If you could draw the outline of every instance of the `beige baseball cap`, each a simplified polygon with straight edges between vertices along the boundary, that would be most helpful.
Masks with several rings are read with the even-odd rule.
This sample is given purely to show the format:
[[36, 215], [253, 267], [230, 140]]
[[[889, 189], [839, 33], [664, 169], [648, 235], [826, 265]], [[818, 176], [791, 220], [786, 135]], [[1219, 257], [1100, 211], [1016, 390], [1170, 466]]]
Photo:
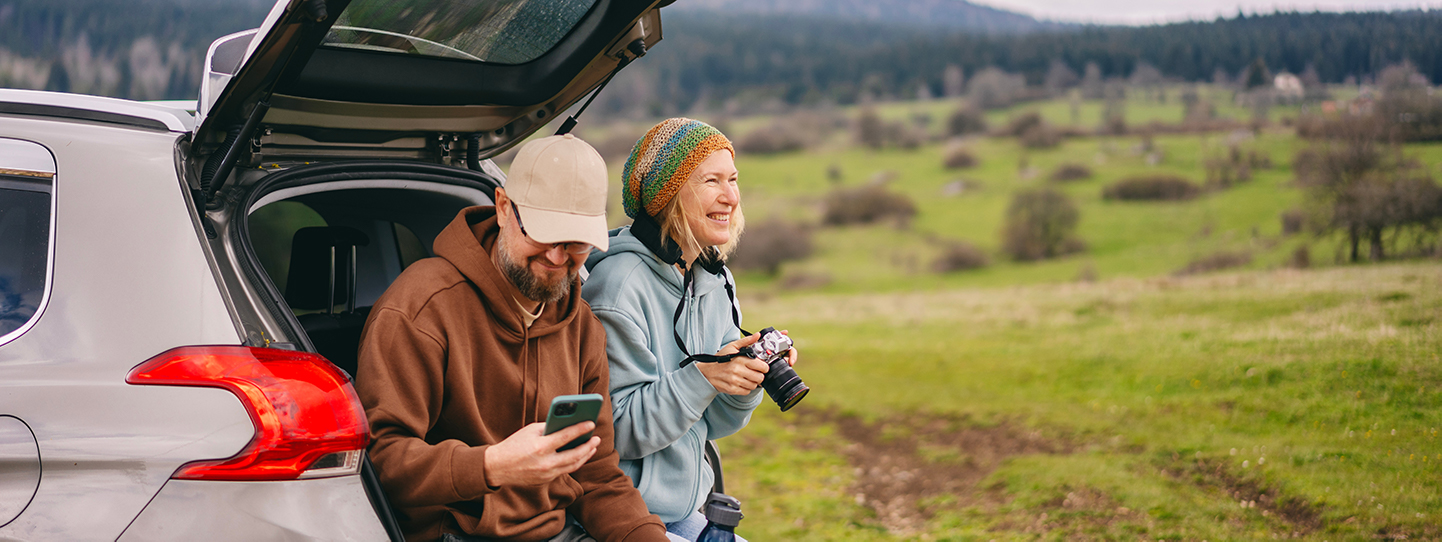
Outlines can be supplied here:
[[541, 243], [584, 242], [603, 250], [608, 250], [608, 231], [606, 217], [608, 174], [604, 160], [592, 146], [570, 134], [542, 138], [525, 143], [519, 150], [511, 165], [509, 175], [504, 187], [506, 194], [516, 205], [526, 232], [534, 240]]

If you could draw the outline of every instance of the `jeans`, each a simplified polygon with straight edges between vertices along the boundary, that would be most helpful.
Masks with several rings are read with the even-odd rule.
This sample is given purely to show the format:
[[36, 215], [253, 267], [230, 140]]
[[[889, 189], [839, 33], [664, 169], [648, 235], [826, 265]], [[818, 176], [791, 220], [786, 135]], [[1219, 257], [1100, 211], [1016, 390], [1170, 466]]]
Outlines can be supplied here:
[[[668, 536], [673, 542], [694, 542], [708, 523], [704, 515], [699, 512], [692, 512], [689, 516], [679, 521], [672, 523], [666, 525]], [[739, 542], [745, 542], [747, 541], [737, 534], [736, 539]]]

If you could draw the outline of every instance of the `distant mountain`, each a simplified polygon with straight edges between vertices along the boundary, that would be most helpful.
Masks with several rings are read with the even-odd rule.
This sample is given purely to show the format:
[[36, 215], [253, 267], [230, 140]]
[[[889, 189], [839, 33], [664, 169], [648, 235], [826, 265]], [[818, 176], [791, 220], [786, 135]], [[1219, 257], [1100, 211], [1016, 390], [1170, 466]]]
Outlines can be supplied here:
[[828, 19], [975, 32], [989, 34], [1012, 34], [1064, 28], [1072, 25], [1039, 21], [1026, 15], [971, 3], [964, 0], [680, 0], [665, 10], [676, 12], [719, 12], [735, 14], [776, 14], [823, 17]]

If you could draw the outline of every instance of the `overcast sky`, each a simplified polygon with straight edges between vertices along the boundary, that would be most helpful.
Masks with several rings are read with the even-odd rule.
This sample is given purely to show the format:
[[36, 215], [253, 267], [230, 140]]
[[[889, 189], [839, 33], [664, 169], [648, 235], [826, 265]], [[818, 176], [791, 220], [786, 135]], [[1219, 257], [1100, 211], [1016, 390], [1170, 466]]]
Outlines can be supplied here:
[[1235, 16], [1239, 9], [1247, 14], [1270, 13], [1279, 9], [1286, 11], [1375, 11], [1401, 9], [1423, 9], [1442, 10], [1442, 0], [1170, 0], [971, 0], [976, 3], [1027, 14], [1042, 19], [1073, 22], [1089, 22], [1119, 24], [1144, 24], [1180, 21], [1192, 19], [1211, 20], [1220, 15], [1230, 18]]

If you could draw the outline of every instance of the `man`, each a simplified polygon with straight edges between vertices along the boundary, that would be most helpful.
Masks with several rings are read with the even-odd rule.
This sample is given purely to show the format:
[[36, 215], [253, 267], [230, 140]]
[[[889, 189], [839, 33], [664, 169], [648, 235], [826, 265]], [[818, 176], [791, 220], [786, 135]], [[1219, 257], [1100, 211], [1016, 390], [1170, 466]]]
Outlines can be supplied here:
[[[663, 526], [619, 468], [614, 448], [604, 330], [581, 297], [577, 273], [593, 246], [606, 250], [606, 168], [600, 155], [586, 143], [569, 135], [543, 138], [523, 145], [513, 163], [507, 188], [496, 190], [494, 207], [467, 207], [435, 238], [435, 256], [408, 267], [373, 307], [362, 337], [356, 387], [364, 405], [374, 440], [369, 453], [408, 540], [667, 540]], [[543, 436], [550, 401], [558, 395], [596, 393], [606, 397], [600, 418]], [[581, 446], [559, 453], [556, 449], [594, 429], [594, 436]]]

